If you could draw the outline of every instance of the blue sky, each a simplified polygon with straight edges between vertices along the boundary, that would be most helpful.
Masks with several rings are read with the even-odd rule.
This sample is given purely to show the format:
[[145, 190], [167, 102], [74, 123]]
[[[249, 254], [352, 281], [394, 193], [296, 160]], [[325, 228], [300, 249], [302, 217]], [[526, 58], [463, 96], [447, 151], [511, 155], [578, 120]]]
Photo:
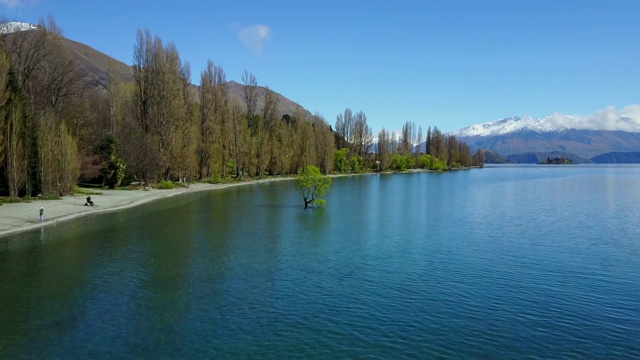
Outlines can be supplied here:
[[147, 28], [166, 42], [175, 43], [183, 60], [190, 61], [194, 83], [198, 83], [208, 58], [224, 68], [228, 79], [240, 82], [244, 68], [256, 75], [259, 85], [265, 85], [302, 105], [312, 112], [319, 112], [333, 125], [337, 114], [347, 108], [364, 111], [375, 134], [383, 127], [398, 131], [407, 120], [423, 127], [436, 126], [446, 132], [470, 125], [515, 115], [541, 117], [557, 112], [568, 114], [590, 114], [611, 105], [620, 108], [640, 102], [640, 1], [508, 0], [454, 1], [299, 1], [272, 0], [214, 1], [153, 1], [0, 0], [0, 17], [14, 21], [37, 22], [40, 18], [52, 15], [67, 37], [91, 46], [131, 65], [137, 29]]

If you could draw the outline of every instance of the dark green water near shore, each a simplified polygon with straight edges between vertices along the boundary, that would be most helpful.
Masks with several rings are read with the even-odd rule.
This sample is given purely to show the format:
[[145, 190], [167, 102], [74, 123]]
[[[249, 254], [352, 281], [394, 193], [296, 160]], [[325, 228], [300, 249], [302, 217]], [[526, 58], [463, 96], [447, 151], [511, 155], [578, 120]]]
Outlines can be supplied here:
[[31, 232], [0, 239], [0, 358], [203, 358], [386, 358], [640, 358], [640, 166], [501, 166], [456, 172], [358, 176], [335, 178], [326, 209], [305, 210], [292, 182], [273, 182], [174, 197], [115, 213], [92, 216]]

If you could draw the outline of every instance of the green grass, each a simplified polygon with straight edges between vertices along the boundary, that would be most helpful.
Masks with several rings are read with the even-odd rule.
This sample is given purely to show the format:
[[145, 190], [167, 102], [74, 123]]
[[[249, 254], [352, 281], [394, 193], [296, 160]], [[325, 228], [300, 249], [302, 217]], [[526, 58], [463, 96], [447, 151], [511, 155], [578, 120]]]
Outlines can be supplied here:
[[174, 189], [176, 185], [172, 182], [167, 180], [162, 180], [158, 183], [157, 188], [160, 189]]
[[75, 186], [74, 189], [73, 194], [86, 195], [102, 195], [102, 192], [96, 191], [91, 189], [94, 187], [88, 188], [81, 186]]
[[59, 200], [62, 198], [58, 195], [50, 194], [51, 195], [39, 196], [35, 198], [27, 197], [25, 197], [25, 199], [36, 200]]
[[29, 203], [34, 201], [45, 200], [60, 200], [61, 198], [60, 196], [56, 195], [46, 195], [48, 196], [30, 197], [25, 197], [21, 198], [13, 197], [0, 197], [0, 205], [4, 204], [17, 203]]
[[3, 204], [17, 203], [26, 202], [30, 202], [30, 200], [26, 200], [22, 198], [10, 197], [0, 197], [0, 206]]

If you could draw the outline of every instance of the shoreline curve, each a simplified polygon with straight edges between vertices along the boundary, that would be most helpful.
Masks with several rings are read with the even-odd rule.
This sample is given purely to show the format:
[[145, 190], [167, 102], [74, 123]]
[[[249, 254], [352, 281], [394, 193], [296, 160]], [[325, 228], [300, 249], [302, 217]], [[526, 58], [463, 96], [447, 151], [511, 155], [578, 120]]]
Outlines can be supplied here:
[[[134, 207], [157, 200], [171, 197], [182, 194], [221, 189], [238, 186], [242, 186], [274, 181], [290, 180], [295, 178], [270, 178], [272, 179], [254, 180], [235, 183], [223, 184], [192, 183], [185, 187], [178, 187], [174, 189], [124, 190], [98, 190], [101, 194], [91, 195], [96, 205], [92, 206], [84, 206], [86, 195], [69, 195], [57, 200], [43, 200], [28, 202], [2, 204], [0, 208], [0, 239], [23, 232], [48, 226], [59, 222], [73, 220], [87, 215], [111, 212]], [[40, 206], [45, 209], [45, 221], [41, 223], [39, 216]]]

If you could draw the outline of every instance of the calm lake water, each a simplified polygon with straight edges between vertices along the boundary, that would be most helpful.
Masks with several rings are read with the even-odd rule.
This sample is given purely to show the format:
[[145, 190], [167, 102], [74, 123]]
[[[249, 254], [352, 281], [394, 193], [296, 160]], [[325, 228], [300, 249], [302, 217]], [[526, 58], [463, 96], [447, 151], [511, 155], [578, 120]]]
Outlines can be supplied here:
[[326, 209], [303, 210], [301, 198], [290, 181], [265, 183], [174, 197], [124, 211], [93, 216], [31, 232], [0, 239], [0, 358], [68, 359], [89, 358], [211, 359], [216, 358], [381, 358], [590, 358], [595, 359], [640, 358], [640, 166], [498, 166], [458, 172], [355, 176], [335, 178]]

